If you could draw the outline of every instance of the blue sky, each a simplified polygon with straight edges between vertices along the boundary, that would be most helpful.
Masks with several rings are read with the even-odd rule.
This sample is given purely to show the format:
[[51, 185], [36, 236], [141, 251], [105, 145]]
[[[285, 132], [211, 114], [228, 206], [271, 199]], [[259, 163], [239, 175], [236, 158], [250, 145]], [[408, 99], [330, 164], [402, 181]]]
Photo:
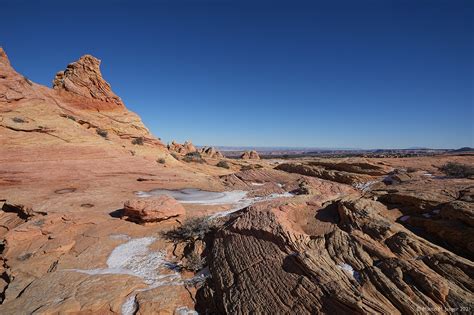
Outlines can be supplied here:
[[155, 135], [167, 141], [190, 139], [201, 145], [381, 148], [403, 148], [417, 146], [444, 148], [474, 146], [474, 1], [445, 0], [405, 1], [374, 0], [344, 1], [179, 1], [0, 1], [0, 45], [4, 47], [15, 68], [33, 81], [50, 86], [55, 73], [87, 52], [101, 59], [103, 76], [131, 110], [137, 112]]

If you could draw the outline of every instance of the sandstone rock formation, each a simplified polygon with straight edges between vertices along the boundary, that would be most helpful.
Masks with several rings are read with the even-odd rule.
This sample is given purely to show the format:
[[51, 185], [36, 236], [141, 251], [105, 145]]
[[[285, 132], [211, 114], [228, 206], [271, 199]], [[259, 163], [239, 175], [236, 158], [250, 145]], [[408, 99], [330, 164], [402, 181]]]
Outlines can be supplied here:
[[141, 224], [158, 222], [171, 219], [170, 218], [184, 217], [185, 213], [185, 208], [173, 198], [167, 195], [163, 195], [150, 199], [137, 199], [129, 200], [124, 203], [124, 212], [123, 214], [126, 219]]
[[193, 145], [191, 141], [186, 141], [182, 144], [180, 144], [174, 141], [172, 141], [171, 144], [168, 144], [168, 149], [171, 153], [172, 152], [184, 155], [190, 153], [197, 152], [197, 150], [195, 146]]
[[258, 154], [255, 150], [251, 150], [249, 151], [245, 151], [240, 157], [241, 159], [250, 160], [259, 160], [260, 158]]
[[211, 158], [222, 158], [224, 157], [222, 153], [215, 148], [213, 147], [204, 147], [199, 150], [199, 151], [203, 156]]
[[53, 81], [53, 87], [54, 89], [67, 91], [81, 96], [115, 104], [120, 107], [124, 107], [122, 100], [112, 92], [110, 85], [103, 79], [100, 70], [100, 60], [90, 55], [84, 55], [77, 61], [69, 64], [65, 70], [57, 73]]

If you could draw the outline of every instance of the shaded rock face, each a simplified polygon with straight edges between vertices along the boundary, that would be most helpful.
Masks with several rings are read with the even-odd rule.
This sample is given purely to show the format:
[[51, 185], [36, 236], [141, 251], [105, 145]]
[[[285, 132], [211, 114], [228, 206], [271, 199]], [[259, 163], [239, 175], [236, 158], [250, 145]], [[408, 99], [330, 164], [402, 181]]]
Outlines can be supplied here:
[[213, 147], [203, 147], [205, 148], [201, 148], [199, 152], [201, 153], [201, 155], [211, 158], [222, 158], [224, 157], [222, 153]]
[[129, 200], [124, 203], [123, 215], [127, 220], [142, 224], [158, 222], [171, 219], [172, 218], [183, 217], [185, 214], [185, 210], [183, 206], [173, 198], [167, 195], [163, 195], [154, 198]]
[[245, 151], [240, 157], [241, 159], [252, 160], [258, 160], [261, 158], [255, 150], [250, 150], [252, 151]]
[[208, 258], [211, 275], [206, 285], [198, 293], [197, 310], [203, 312], [211, 307], [211, 312], [237, 314], [260, 313], [294, 313], [303, 314], [326, 313], [348, 313], [365, 314], [369, 313], [410, 314], [431, 312], [442, 313], [444, 308], [449, 307], [459, 309], [473, 308], [474, 266], [472, 262], [450, 253], [418, 237], [397, 224], [392, 224], [380, 214], [387, 209], [381, 203], [356, 196], [349, 196], [333, 203], [337, 219], [332, 228], [322, 235], [311, 235], [299, 232], [289, 225], [279, 209], [250, 207], [229, 221], [226, 226], [217, 232]]
[[53, 89], [62, 90], [85, 97], [97, 100], [115, 104], [120, 107], [124, 107], [122, 100], [112, 92], [110, 85], [103, 79], [100, 69], [100, 60], [90, 55], [84, 55], [77, 61], [69, 64], [65, 70], [57, 73], [53, 81]]

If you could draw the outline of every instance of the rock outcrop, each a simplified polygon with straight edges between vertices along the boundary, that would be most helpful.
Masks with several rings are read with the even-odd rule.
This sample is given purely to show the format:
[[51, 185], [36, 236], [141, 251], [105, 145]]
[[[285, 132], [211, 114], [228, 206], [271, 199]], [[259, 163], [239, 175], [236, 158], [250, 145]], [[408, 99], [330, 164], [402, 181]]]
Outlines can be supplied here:
[[164, 195], [153, 198], [128, 200], [124, 204], [123, 215], [125, 219], [141, 224], [154, 223], [179, 217], [184, 217], [185, 213], [184, 207], [172, 197], [165, 195]]
[[213, 147], [204, 147], [199, 150], [199, 151], [203, 156], [211, 158], [222, 158], [224, 157], [222, 153], [215, 148]]
[[259, 154], [254, 150], [249, 150], [251, 151], [245, 151], [240, 157], [241, 159], [250, 160], [259, 160], [260, 158]]
[[168, 149], [170, 152], [177, 153], [183, 155], [187, 155], [185, 154], [196, 152], [198, 151], [191, 141], [186, 141], [182, 144], [180, 144], [174, 141], [173, 141], [169, 144], [168, 145]]
[[299, 232], [285, 219], [286, 213], [274, 208], [260, 209], [251, 207], [229, 221], [216, 235], [208, 257], [211, 276], [208, 280], [207, 285], [198, 292], [198, 311], [211, 307], [213, 312], [238, 314], [259, 313], [294, 313], [303, 314], [326, 313], [388, 313], [392, 314], [433, 312], [442, 313], [444, 308], [461, 309], [472, 309], [474, 263], [452, 254], [416, 236], [402, 227], [387, 220], [381, 215], [386, 209], [383, 204], [354, 195], [332, 203], [337, 219], [332, 228], [321, 235], [313, 235]]
[[90, 55], [84, 55], [77, 61], [69, 64], [65, 70], [57, 73], [53, 81], [53, 88], [57, 90], [62, 90], [88, 98], [115, 104], [120, 107], [124, 107], [122, 100], [117, 95], [113, 93], [109, 84], [103, 78], [100, 69], [100, 60]]

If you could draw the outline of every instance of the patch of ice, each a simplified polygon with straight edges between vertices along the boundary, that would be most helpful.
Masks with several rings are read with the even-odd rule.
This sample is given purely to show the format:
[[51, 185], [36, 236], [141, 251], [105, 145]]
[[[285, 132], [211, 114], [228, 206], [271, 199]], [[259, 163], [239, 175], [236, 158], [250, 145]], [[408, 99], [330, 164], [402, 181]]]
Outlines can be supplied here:
[[264, 184], [265, 183], [260, 183], [252, 182], [251, 185], [256, 186], [263, 186]]
[[185, 306], [181, 306], [176, 309], [176, 314], [179, 315], [198, 315], [199, 313], [197, 311], [190, 309], [189, 308]]
[[405, 222], [411, 217], [408, 215], [404, 216], [402, 216], [399, 220], [403, 222]]
[[107, 260], [107, 268], [91, 269], [87, 270], [79, 269], [70, 269], [67, 271], [74, 271], [91, 275], [114, 274], [119, 274], [135, 276], [143, 279], [143, 281], [151, 287], [155, 287], [166, 284], [179, 284], [180, 276], [178, 272], [163, 274], [159, 270], [169, 270], [169, 263], [164, 259], [165, 253], [161, 251], [151, 252], [148, 248], [156, 239], [153, 237], [145, 237], [130, 240], [116, 247], [109, 256]]
[[361, 183], [356, 183], [352, 186], [355, 188], [360, 190], [364, 192], [368, 191], [371, 187], [373, 185], [378, 182], [376, 181], [367, 181], [369, 182]]
[[434, 175], [430, 173], [427, 172], [427, 173], [422, 174], [425, 176], [432, 177], [434, 176]]
[[431, 212], [434, 214], [439, 214], [440, 213], [440, 209], [436, 209]]
[[431, 214], [427, 213], [423, 213], [422, 216], [426, 218], [431, 218]]
[[168, 190], [165, 189], [158, 189], [147, 192], [137, 192], [136, 195], [140, 197], [148, 197], [153, 196], [168, 195], [174, 198], [178, 201], [182, 203], [189, 203], [198, 204], [213, 205], [232, 204], [240, 201], [247, 196], [247, 192], [238, 190], [233, 191], [217, 192], [205, 191], [197, 189]]
[[136, 300], [136, 296], [135, 294], [131, 294], [122, 305], [121, 310], [121, 314], [124, 315], [134, 315], [136, 312], [138, 306]]
[[360, 283], [361, 281], [360, 274], [356, 271], [354, 270], [352, 266], [346, 263], [342, 263], [337, 266], [352, 276], [354, 279]]

